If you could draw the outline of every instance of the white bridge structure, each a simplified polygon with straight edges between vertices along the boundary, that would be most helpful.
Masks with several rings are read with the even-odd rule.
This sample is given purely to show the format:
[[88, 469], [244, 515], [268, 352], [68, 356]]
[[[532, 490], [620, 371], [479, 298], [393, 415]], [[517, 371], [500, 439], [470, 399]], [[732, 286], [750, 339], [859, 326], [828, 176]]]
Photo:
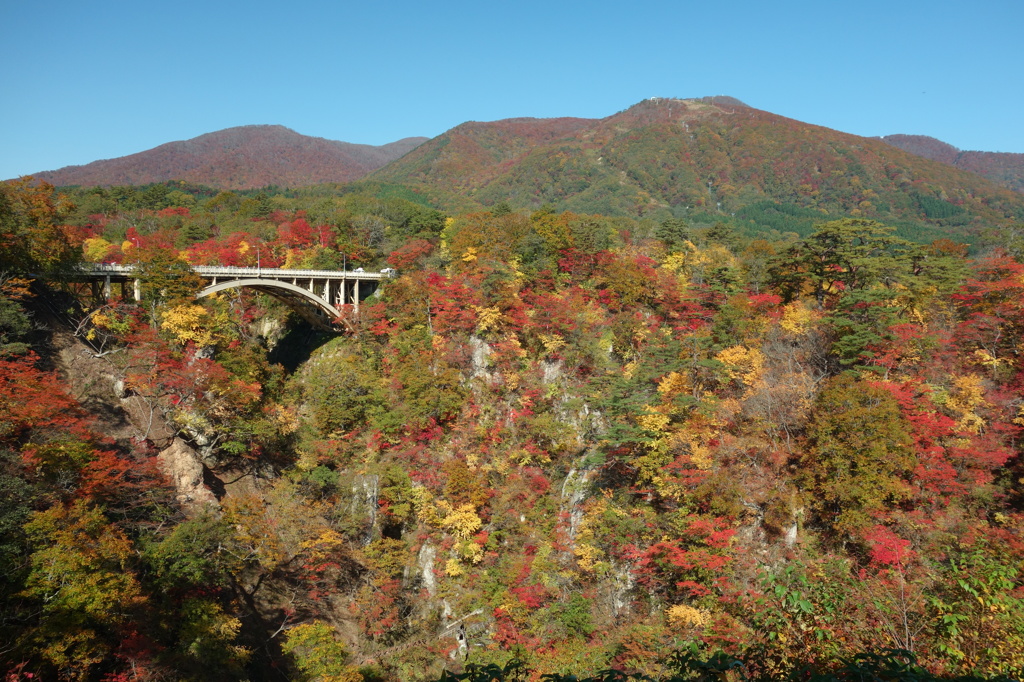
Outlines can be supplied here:
[[[389, 268], [378, 272], [354, 271], [287, 269], [252, 267], [209, 266], [192, 266], [193, 270], [208, 284], [196, 295], [201, 298], [234, 288], [250, 288], [277, 298], [291, 307], [313, 324], [321, 328], [330, 329], [333, 323], [343, 318], [347, 308], [357, 315], [361, 301], [376, 291], [381, 281], [393, 277], [396, 271]], [[75, 279], [91, 282], [94, 295], [109, 301], [114, 295], [114, 287], [119, 284], [121, 296], [139, 301], [142, 297], [142, 285], [138, 271], [133, 265], [103, 264], [84, 264], [78, 268]]]

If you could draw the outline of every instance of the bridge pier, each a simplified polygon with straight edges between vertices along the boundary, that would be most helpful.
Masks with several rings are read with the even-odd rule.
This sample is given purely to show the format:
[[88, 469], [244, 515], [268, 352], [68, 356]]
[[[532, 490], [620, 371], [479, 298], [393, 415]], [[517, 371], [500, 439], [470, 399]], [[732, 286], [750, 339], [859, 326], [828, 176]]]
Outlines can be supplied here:
[[92, 298], [98, 302], [110, 303], [115, 297], [115, 290], [121, 299], [126, 300], [130, 297], [136, 302], [140, 302], [142, 298], [142, 288], [140, 279], [131, 276], [130, 272], [108, 272], [98, 273], [96, 277], [89, 279], [87, 284]]

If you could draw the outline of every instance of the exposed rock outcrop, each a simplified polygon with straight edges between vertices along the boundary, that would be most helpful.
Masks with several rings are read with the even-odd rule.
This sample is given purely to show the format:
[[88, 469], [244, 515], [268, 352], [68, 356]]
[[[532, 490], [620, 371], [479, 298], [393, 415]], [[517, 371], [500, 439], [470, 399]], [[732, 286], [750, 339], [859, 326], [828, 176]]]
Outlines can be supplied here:
[[217, 503], [216, 497], [204, 483], [204, 466], [198, 453], [177, 436], [158, 408], [142, 397], [131, 393], [126, 387], [118, 367], [106, 356], [100, 357], [71, 333], [59, 331], [52, 336], [56, 369], [62, 374], [74, 396], [95, 419], [95, 430], [114, 439], [118, 447], [129, 450], [145, 439], [159, 451], [158, 458], [162, 468], [176, 488], [176, 498], [187, 507], [195, 508]]
[[159, 453], [158, 459], [163, 470], [173, 483], [177, 492], [176, 499], [184, 505], [193, 507], [218, 504], [216, 497], [204, 484], [204, 467], [200, 461], [198, 453], [179, 438], [174, 438], [169, 446]]

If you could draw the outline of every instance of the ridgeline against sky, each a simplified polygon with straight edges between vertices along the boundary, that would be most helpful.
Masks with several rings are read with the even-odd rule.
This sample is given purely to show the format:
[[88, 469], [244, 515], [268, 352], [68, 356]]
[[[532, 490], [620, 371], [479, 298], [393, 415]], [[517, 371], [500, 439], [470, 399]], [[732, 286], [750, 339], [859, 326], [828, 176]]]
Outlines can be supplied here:
[[[249, 126], [225, 130], [125, 157], [37, 174], [39, 178], [57, 185], [127, 185], [179, 180], [223, 190], [349, 183], [348, 191], [398, 192], [447, 211], [473, 211], [504, 203], [515, 209], [550, 208], [608, 215], [662, 219], [702, 212], [732, 217], [764, 227], [766, 217], [754, 207], [764, 200], [802, 213], [799, 219], [790, 214], [786, 230], [806, 231], [823, 215], [852, 215], [927, 228], [954, 228], [963, 240], [1024, 213], [1024, 197], [1018, 191], [1024, 172], [1024, 154], [965, 154], [932, 138], [897, 136], [886, 140], [854, 136], [754, 109], [731, 97], [694, 99], [651, 98], [605, 118], [524, 118], [464, 123], [431, 140], [408, 138], [379, 148], [308, 137], [279, 126]], [[939, 236], [922, 233], [916, 236], [925, 240]]]

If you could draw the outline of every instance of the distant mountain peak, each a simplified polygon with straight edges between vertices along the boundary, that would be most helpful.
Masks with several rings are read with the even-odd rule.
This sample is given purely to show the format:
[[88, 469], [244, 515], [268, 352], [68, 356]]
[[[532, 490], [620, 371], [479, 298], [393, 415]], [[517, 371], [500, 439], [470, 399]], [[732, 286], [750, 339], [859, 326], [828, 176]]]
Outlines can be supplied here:
[[632, 111], [659, 110], [683, 112], [687, 111], [693, 114], [701, 113], [705, 114], [712, 110], [729, 112], [739, 108], [752, 108], [740, 100], [729, 96], [719, 95], [691, 98], [653, 97], [643, 100], [626, 109], [623, 113]]
[[619, 124], [636, 125], [648, 125], [656, 122], [689, 121], [711, 117], [734, 114], [740, 109], [754, 111], [752, 108], [735, 98], [724, 96], [711, 96], [694, 98], [651, 97], [641, 101], [605, 119]]
[[896, 134], [882, 137], [883, 141], [913, 154], [952, 165], [956, 165], [956, 160], [961, 150], [947, 143], [930, 136]]
[[881, 137], [882, 141], [915, 155], [975, 173], [1002, 185], [1018, 191], [1024, 191], [1024, 154], [1016, 153], [969, 151], [963, 151], [952, 145], [932, 137], [920, 135], [895, 134]]
[[37, 173], [35, 177], [55, 185], [136, 185], [173, 180], [181, 180], [226, 189], [247, 189], [271, 185], [298, 186], [334, 182], [351, 182], [399, 158], [428, 139], [424, 137], [410, 137], [380, 146], [356, 144], [303, 135], [280, 124], [254, 124], [233, 127], [201, 135], [187, 140], [171, 142], [132, 155]]

